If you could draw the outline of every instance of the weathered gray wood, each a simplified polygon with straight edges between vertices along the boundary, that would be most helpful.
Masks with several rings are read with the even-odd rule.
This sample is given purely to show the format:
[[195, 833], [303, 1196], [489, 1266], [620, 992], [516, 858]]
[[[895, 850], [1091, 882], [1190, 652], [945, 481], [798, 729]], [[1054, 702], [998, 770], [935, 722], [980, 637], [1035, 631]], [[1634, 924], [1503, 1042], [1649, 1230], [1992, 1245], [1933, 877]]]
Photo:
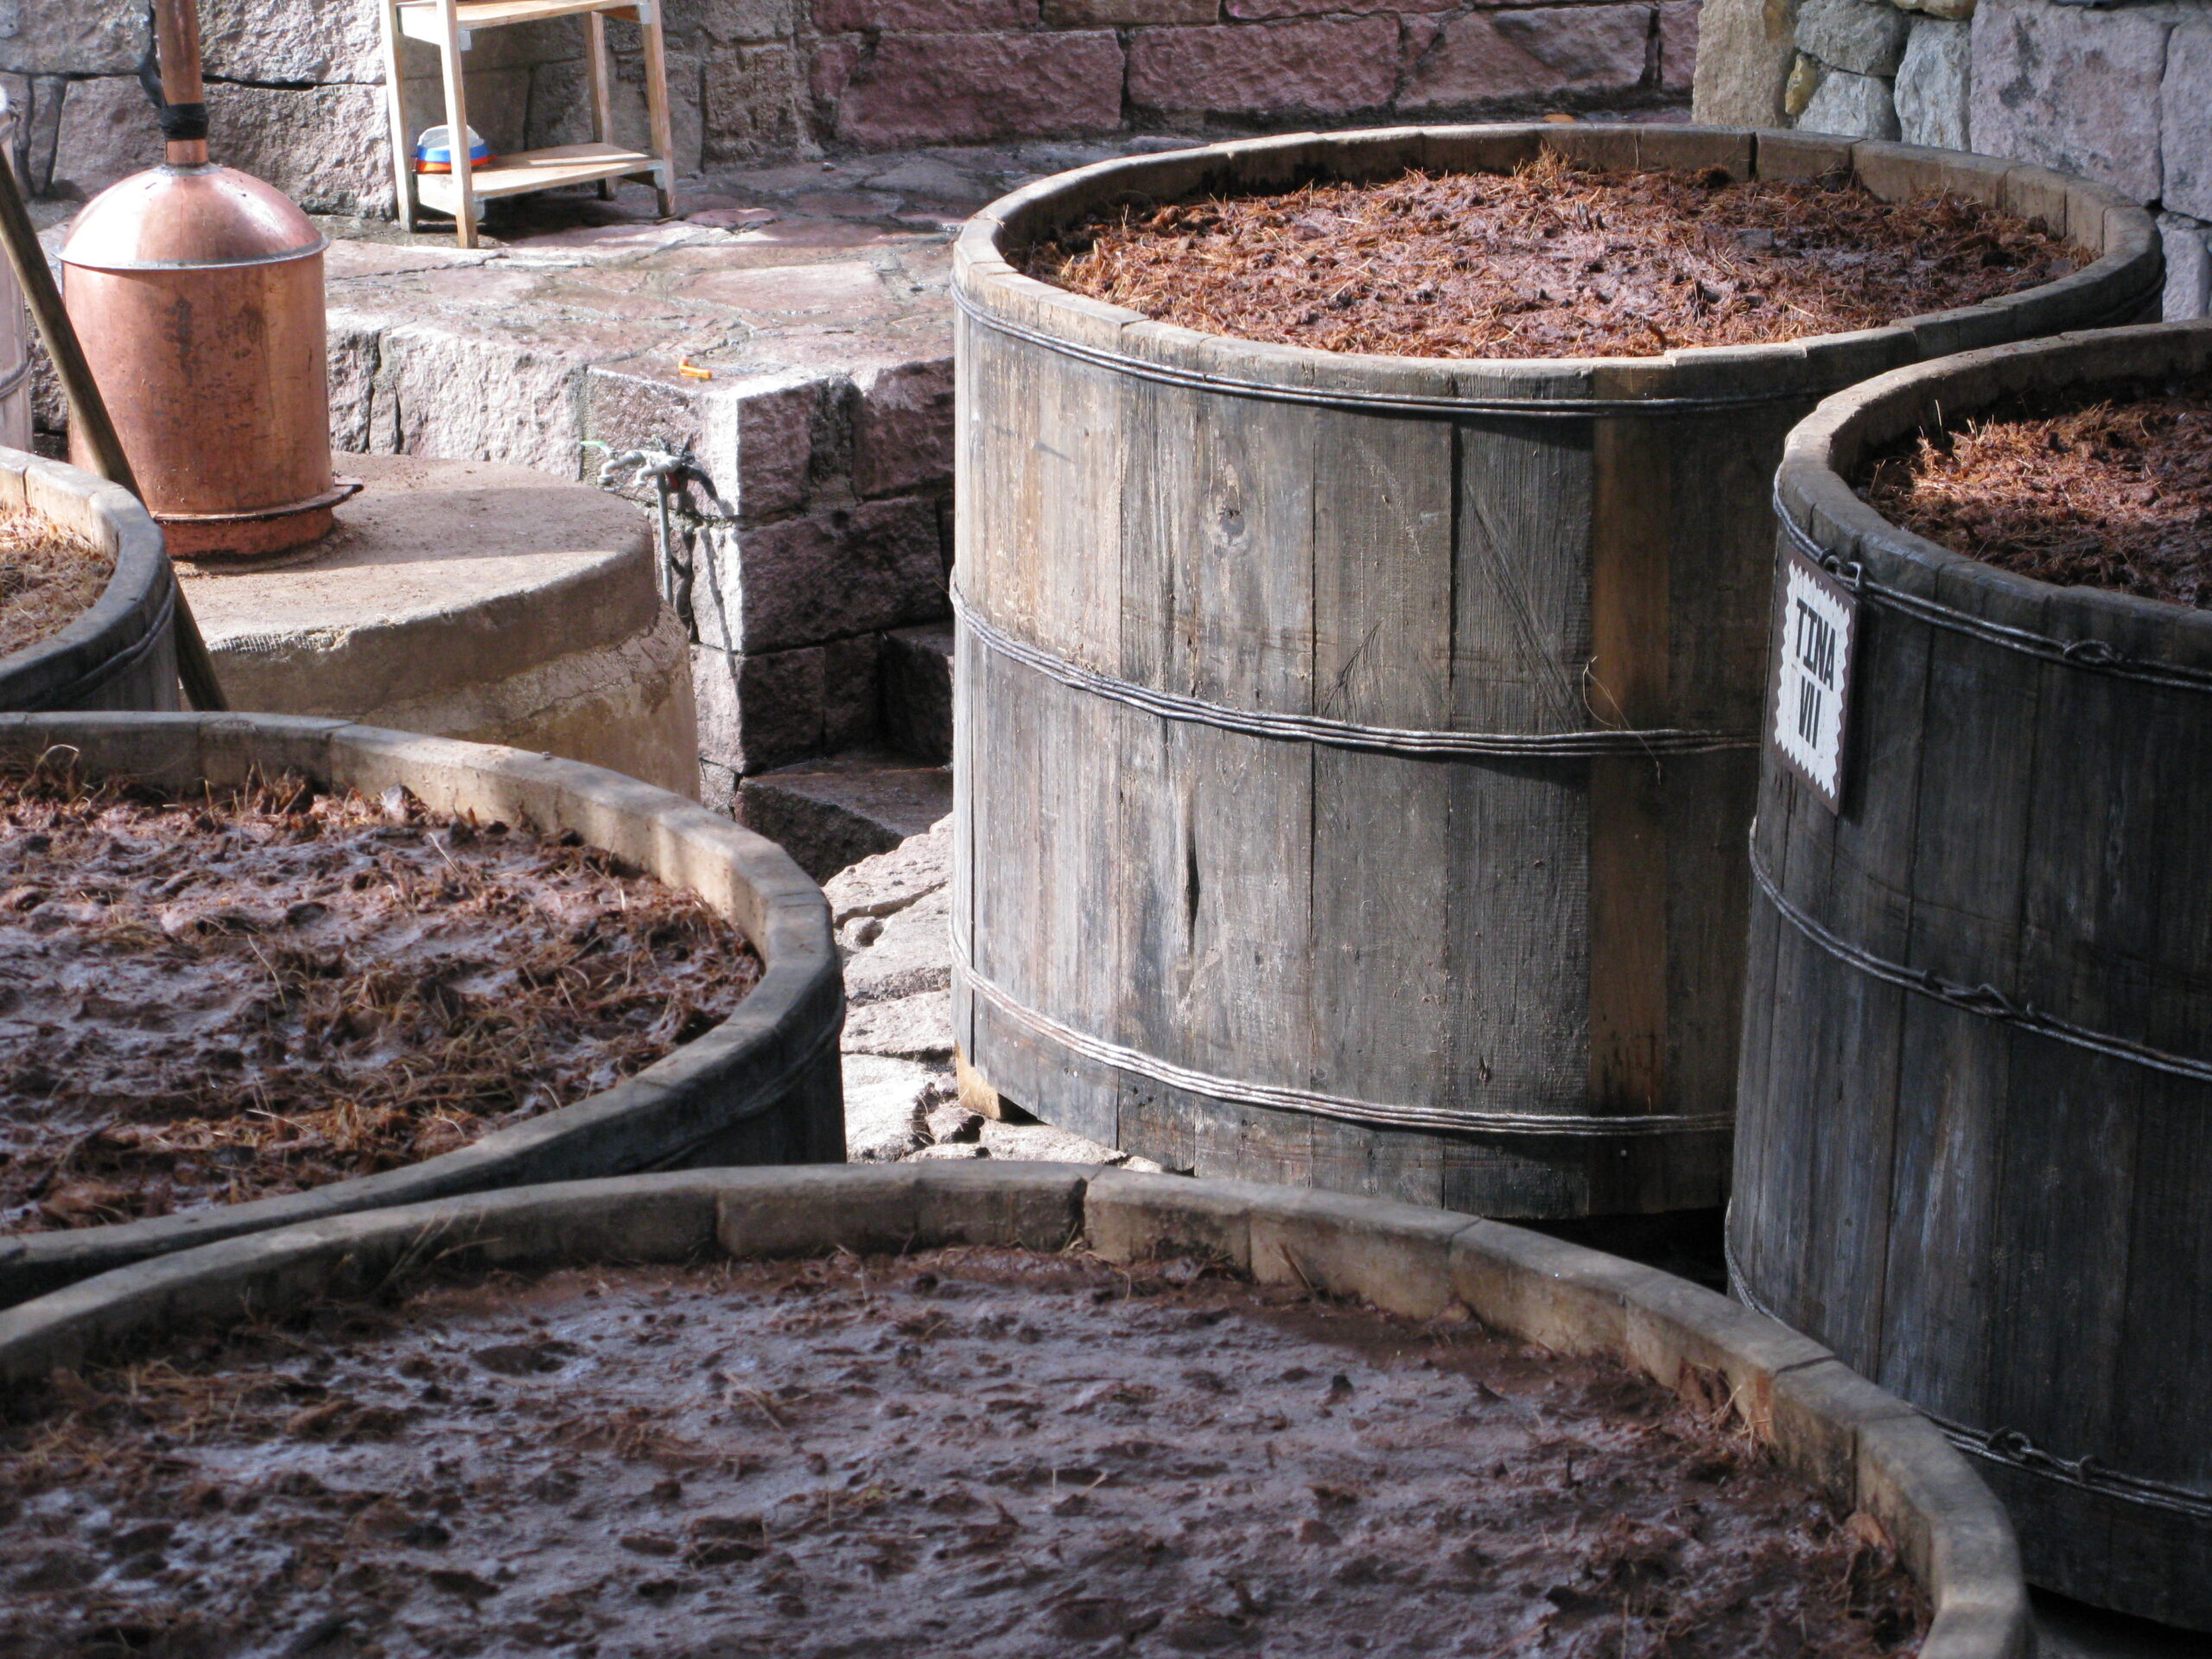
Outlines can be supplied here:
[[[1311, 750], [1313, 871], [1306, 944], [1312, 977], [1307, 1086], [1327, 1093], [1391, 1102], [1445, 1098], [1452, 995], [1446, 906], [1455, 860], [1449, 804], [1453, 768], [1432, 760], [1317, 747]], [[1450, 719], [1453, 573], [1453, 430], [1442, 422], [1384, 422], [1327, 412], [1316, 419], [1317, 464], [1306, 477], [1313, 500], [1313, 709], [1329, 717], [1398, 728], [1441, 729]], [[1343, 1147], [1345, 1160], [1322, 1185], [1440, 1204], [1440, 1166], [1430, 1141], [1329, 1124], [1315, 1147]]]
[[[1940, 1173], [1913, 1166], [1900, 1179], [1899, 1128], [1880, 1103], [1890, 1096], [1904, 1064], [1908, 994], [1859, 975], [1846, 975], [1827, 1000], [1829, 1042], [1815, 1060], [1839, 1081], [1805, 1109], [1815, 1122], [1809, 1171], [1814, 1189], [1837, 1195], [1832, 1205], [1808, 1206], [1801, 1219], [1813, 1260], [1824, 1262], [1841, 1255], [1889, 1256], [1893, 1215], [1913, 1219], [1923, 1201], [1941, 1202], [1949, 1189]], [[1909, 861], [1921, 823], [1917, 766], [1927, 711], [1929, 644], [1924, 630], [1896, 630], [1870, 607], [1863, 612], [1861, 696], [1853, 761], [1859, 782], [1853, 810], [1840, 822], [1801, 789], [1802, 806], [1831, 823], [1828, 912], [1871, 948], [1897, 960], [1909, 952], [1913, 911], [1910, 897], [1879, 874]], [[1880, 1328], [1889, 1283], [1870, 1273], [1830, 1289], [1830, 1316], [1838, 1325], [1871, 1341]], [[1904, 1282], [1897, 1293], [1910, 1296], [1918, 1287]]]
[[[1987, 995], [1973, 1007], [1885, 982], [1756, 902], [1731, 1248], [1746, 1294], [1953, 1427], [2016, 1514], [2031, 1578], [2085, 1599], [2212, 1631], [2212, 1399], [2201, 1382], [2212, 1325], [2212, 1081], [2038, 1032], [1996, 1014], [2006, 1006], [2199, 1065], [2212, 1061], [2212, 689], [2169, 686], [2025, 652], [1889, 607], [1862, 603], [1850, 779], [1839, 817], [1768, 760], [1756, 849], [1790, 900], [1853, 950]], [[2060, 641], [2094, 640], [2127, 662], [2202, 670], [2212, 658], [2212, 613], [2086, 589], [2050, 588], [1966, 560], [1884, 524], [1843, 483], [1863, 454], [1930, 418], [1968, 420], [2003, 393], [2046, 385], [2083, 400], [2128, 395], [2148, 368], [2174, 378], [2212, 373], [2212, 324], [2121, 330], [1979, 353], [1895, 374], [1829, 400], [1793, 435], [1778, 487], [1803, 529], [1876, 583], [1942, 602], [1955, 614]]]
[[[1168, 716], [978, 644], [962, 645], [961, 912], [972, 958], [955, 996], [963, 1057], [1007, 1101], [1180, 1167], [1418, 1198], [1495, 1214], [1558, 1217], [1715, 1206], [1725, 1194], [1742, 984], [1751, 751], [1433, 758]], [[1583, 125], [1287, 137], [1122, 162], [1008, 197], [960, 238], [959, 586], [977, 622], [1074, 668], [1236, 713], [1541, 740], [1604, 728], [1751, 734], [1760, 720], [1772, 532], [1768, 478], [1786, 429], [1816, 396], [1910, 354], [1915, 335], [1902, 326], [1813, 343], [1586, 362], [1452, 363], [1333, 355], [1193, 334], [1015, 275], [1020, 246], [1103, 200], [1386, 175], [1420, 160], [1504, 167], [1549, 147], [1605, 160], [1758, 167], [1759, 135]], [[2138, 249], [2081, 285], [2082, 317], [2143, 276]], [[1410, 1129], [1363, 1107], [1456, 1114], [1436, 1128]], [[1557, 404], [1610, 399], [1604, 417]]]
[[[1652, 756], [1631, 753], [1599, 758], [1590, 763], [1589, 1099], [1597, 1111], [1625, 1116], [1662, 1112], [1671, 1102], [1665, 1060], [1670, 1022], [1667, 995], [1670, 956], [1665, 763]], [[1583, 698], [1604, 725], [1635, 730], [1676, 725], [1670, 672], [1675, 624], [1672, 602], [1672, 468], [1648, 421], [1611, 418], [1595, 423], [1590, 571], [1591, 651]]]
[[180, 708], [176, 646], [170, 612], [181, 601], [158, 528], [137, 499], [117, 485], [61, 463], [15, 453], [0, 460], [0, 502], [87, 538], [113, 556], [116, 564], [105, 592], [84, 613], [56, 633], [0, 660], [0, 710], [23, 712], [74, 710], [168, 712]]
[[[1587, 766], [1579, 763], [1531, 758], [1453, 766], [1448, 810], [1455, 842], [1447, 921], [1453, 989], [1452, 1103], [1477, 1111], [1580, 1112], [1587, 1097], [1589, 824]], [[1594, 465], [1588, 423], [1484, 419], [1459, 424], [1451, 729], [1562, 732], [1590, 723], [1581, 704], [1580, 670], [1590, 656], [1589, 563]], [[1464, 1162], [1453, 1204], [1480, 1210]], [[1577, 1214], [1587, 1202], [1586, 1176], [1572, 1181]], [[1518, 1167], [1525, 1154], [1491, 1166]]]

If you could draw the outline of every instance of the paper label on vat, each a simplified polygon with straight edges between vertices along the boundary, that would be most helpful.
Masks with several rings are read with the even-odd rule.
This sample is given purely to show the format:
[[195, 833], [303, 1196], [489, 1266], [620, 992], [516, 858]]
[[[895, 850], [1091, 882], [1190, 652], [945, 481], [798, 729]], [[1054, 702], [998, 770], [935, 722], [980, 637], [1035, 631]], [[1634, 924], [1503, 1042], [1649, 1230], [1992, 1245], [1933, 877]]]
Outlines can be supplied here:
[[1795, 549], [1788, 558], [1774, 656], [1777, 670], [1771, 743], [1782, 760], [1814, 788], [1832, 811], [1840, 810], [1844, 791], [1845, 746], [1857, 601], [1848, 589]]

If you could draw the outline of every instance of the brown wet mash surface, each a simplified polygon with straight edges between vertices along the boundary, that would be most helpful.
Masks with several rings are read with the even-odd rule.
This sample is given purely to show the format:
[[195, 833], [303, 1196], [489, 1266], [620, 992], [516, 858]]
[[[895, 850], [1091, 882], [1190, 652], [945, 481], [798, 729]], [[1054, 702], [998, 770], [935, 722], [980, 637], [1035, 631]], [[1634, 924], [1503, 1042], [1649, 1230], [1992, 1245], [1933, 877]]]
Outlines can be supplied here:
[[574, 842], [429, 812], [404, 789], [374, 801], [316, 792], [296, 777], [182, 801], [130, 785], [79, 785], [60, 751], [35, 772], [0, 775], [0, 1232], [85, 1226], [291, 1192], [409, 1164], [608, 1087], [719, 1023], [759, 979], [760, 961], [734, 928], [703, 902]]
[[2097, 587], [2197, 607], [2212, 607], [2212, 380], [2139, 386], [2086, 404], [2077, 393], [2012, 398], [1955, 429], [1920, 434], [1873, 458], [1857, 479], [1860, 494], [1884, 516], [1957, 553], [2054, 584]]
[[906, 1257], [575, 1270], [440, 1284], [394, 1306], [337, 1305], [237, 1334], [181, 1338], [159, 1359], [54, 1382], [15, 1402], [0, 1446], [0, 1655], [486, 1654], [838, 1656], [1142, 1654], [1827, 1656], [1910, 1654], [1924, 1628], [1916, 1597], [1864, 1517], [1848, 1520], [1713, 1420], [1611, 1364], [1559, 1359], [1463, 1324], [1423, 1325], [1170, 1262], [1128, 1272], [1088, 1257], [964, 1249]]
[[83, 537], [28, 512], [0, 510], [0, 658], [26, 650], [66, 628], [101, 598], [114, 572], [115, 557]]
[[1887, 325], [1901, 318], [1972, 304], [2070, 274], [2094, 257], [2035, 224], [1960, 195], [1929, 193], [1888, 204], [1840, 175], [1808, 181], [1729, 181], [1724, 170], [1630, 172], [1584, 169], [1552, 155], [1508, 175], [1413, 173], [1387, 183], [1315, 185], [1297, 192], [1121, 210], [1093, 217], [1020, 260], [1027, 274], [1175, 326], [1332, 352], [1454, 358], [1650, 356], [1677, 347], [1750, 345]]

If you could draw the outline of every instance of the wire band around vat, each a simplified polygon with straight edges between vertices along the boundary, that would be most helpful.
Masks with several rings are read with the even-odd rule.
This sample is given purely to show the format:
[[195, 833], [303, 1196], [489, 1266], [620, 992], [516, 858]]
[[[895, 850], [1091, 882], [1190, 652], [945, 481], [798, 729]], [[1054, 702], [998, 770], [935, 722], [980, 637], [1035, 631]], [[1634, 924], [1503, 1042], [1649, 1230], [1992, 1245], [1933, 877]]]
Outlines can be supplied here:
[[956, 931], [954, 944], [958, 977], [976, 997], [1026, 1031], [1087, 1060], [1189, 1093], [1244, 1105], [1319, 1116], [1364, 1126], [1493, 1137], [1504, 1136], [1550, 1140], [1636, 1137], [1727, 1132], [1734, 1121], [1732, 1113], [1609, 1116], [1484, 1112], [1374, 1103], [1307, 1090], [1254, 1084], [1183, 1067], [1144, 1052], [1088, 1035], [1026, 1007], [973, 968], [966, 943]]
[[1668, 729], [1599, 729], [1553, 734], [1485, 734], [1378, 727], [1304, 715], [1265, 714], [1160, 691], [1091, 671], [1014, 638], [983, 619], [956, 585], [950, 597], [960, 626], [984, 648], [1065, 685], [1120, 702], [1161, 718], [1280, 740], [1306, 741], [1330, 747], [1426, 757], [1456, 758], [1577, 758], [1618, 754], [1643, 756], [1737, 751], [1757, 747], [1758, 734]]
[[[1594, 398], [1447, 397], [1273, 385], [1151, 361], [1028, 328], [993, 314], [978, 305], [956, 281], [952, 289], [957, 308], [978, 326], [1014, 340], [1141, 380], [1259, 400], [1364, 413], [1438, 415], [1446, 416], [1491, 416], [1536, 419], [1583, 419], [1691, 414], [1789, 403], [1816, 404], [1824, 394], [1821, 387], [1802, 385], [1728, 396]], [[1656, 364], [1660, 359], [1629, 359], [1631, 364]]]
[[2035, 1010], [1987, 983], [1972, 986], [1885, 958], [1840, 938], [1783, 895], [1753, 847], [1749, 861], [1755, 886], [1777, 913], [1813, 944], [1857, 972], [1969, 1014], [2007, 1023], [2031, 1033], [2136, 1065], [2196, 1082], [2212, 1083], [2212, 1061], [2172, 1053], [2127, 1039], [2088, 1028]]
[[[2024, 1433], [2007, 1427], [1983, 1431], [1917, 1408], [1957, 1449], [1969, 1456], [2094, 1494], [2203, 1521], [2212, 1521], [2212, 1494], [2120, 1472], [2102, 1466], [2092, 1454], [2069, 1460], [2037, 1446]], [[1751, 1311], [1786, 1326], [1792, 1322], [1769, 1306], [1751, 1291], [1734, 1251], [1730, 1232], [1724, 1227], [1723, 1250], [1731, 1296]]]
[[1907, 615], [1923, 622], [2055, 664], [2177, 690], [2212, 692], [2212, 670], [2129, 657], [2105, 642], [2089, 638], [2063, 639], [2005, 625], [1872, 580], [1859, 564], [1819, 543], [1792, 516], [1777, 492], [1774, 512], [1790, 542], [1868, 604]]
[[69, 709], [79, 697], [101, 688], [139, 663], [172, 634], [180, 589], [173, 575], [168, 575], [159, 611], [141, 636], [124, 651], [105, 658], [73, 681], [42, 696], [33, 707], [22, 712], [39, 712]]

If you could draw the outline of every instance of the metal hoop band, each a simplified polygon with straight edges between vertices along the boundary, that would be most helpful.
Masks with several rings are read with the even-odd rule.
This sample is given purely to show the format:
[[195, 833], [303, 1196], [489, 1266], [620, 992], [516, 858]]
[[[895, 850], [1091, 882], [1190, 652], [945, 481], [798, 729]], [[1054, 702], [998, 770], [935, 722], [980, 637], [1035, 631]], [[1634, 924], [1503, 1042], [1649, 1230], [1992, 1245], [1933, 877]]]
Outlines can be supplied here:
[[1748, 862], [1758, 891], [1784, 920], [1827, 954], [1859, 973], [1971, 1014], [2002, 1021], [2026, 1031], [2130, 1064], [2198, 1083], [2212, 1083], [2212, 1060], [2174, 1054], [2134, 1040], [2088, 1028], [2037, 1011], [1988, 984], [1971, 986], [1880, 957], [1842, 938], [1784, 897], [1758, 855], [1755, 844]]
[[1118, 702], [1159, 717], [1268, 738], [1310, 742], [1330, 747], [1437, 758], [1576, 758], [1614, 754], [1648, 755], [1735, 751], [1757, 747], [1756, 733], [1599, 729], [1555, 734], [1484, 734], [1375, 727], [1312, 716], [1258, 713], [1154, 690], [1090, 671], [1008, 635], [982, 618], [956, 586], [950, 597], [959, 624], [984, 648], [1072, 688]]
[[1802, 385], [1713, 397], [1583, 398], [1444, 397], [1375, 391], [1327, 391], [1257, 382], [1138, 359], [1022, 327], [982, 308], [956, 282], [953, 289], [957, 309], [978, 326], [1001, 335], [1139, 380], [1253, 399], [1361, 413], [1552, 419], [1621, 418], [1700, 413], [1788, 403], [1816, 404], [1824, 393], [1819, 387]]
[[1026, 1007], [972, 967], [966, 944], [956, 931], [954, 942], [958, 976], [972, 993], [1012, 1022], [1084, 1058], [1177, 1090], [1246, 1105], [1324, 1117], [1367, 1126], [1476, 1135], [1554, 1140], [1653, 1136], [1727, 1131], [1733, 1122], [1732, 1114], [1609, 1116], [1478, 1112], [1379, 1103], [1300, 1090], [1257, 1084], [1196, 1071], [1082, 1033]]
[[1927, 624], [2057, 664], [2178, 690], [2212, 692], [2212, 671], [2131, 658], [2101, 640], [2087, 638], [2062, 639], [2004, 625], [1877, 582], [1866, 575], [1862, 566], [1820, 544], [1790, 514], [1777, 492], [1773, 505], [1776, 516], [1790, 542], [1869, 604], [1910, 616]]
[[[2092, 1454], [2069, 1460], [2039, 1448], [2023, 1433], [2008, 1427], [1983, 1430], [1956, 1422], [1921, 1408], [1923, 1414], [1961, 1452], [1973, 1458], [2089, 1493], [2186, 1516], [2199, 1522], [2212, 1522], [2212, 1494], [2126, 1474], [2101, 1466]], [[1786, 1326], [1790, 1321], [1765, 1305], [1749, 1287], [1725, 1228], [1724, 1258], [1732, 1296], [1751, 1310]]]

